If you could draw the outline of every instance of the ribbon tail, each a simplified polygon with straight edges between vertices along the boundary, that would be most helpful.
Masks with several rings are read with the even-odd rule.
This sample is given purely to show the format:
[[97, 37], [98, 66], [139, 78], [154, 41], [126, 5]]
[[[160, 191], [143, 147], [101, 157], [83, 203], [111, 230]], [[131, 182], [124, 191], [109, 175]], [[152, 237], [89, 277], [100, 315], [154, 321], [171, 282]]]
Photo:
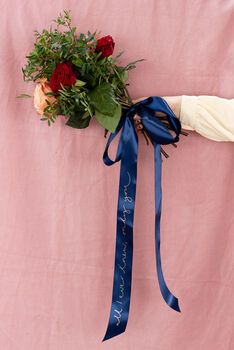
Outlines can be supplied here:
[[170, 307], [176, 311], [181, 312], [179, 305], [178, 299], [171, 293], [166, 284], [163, 274], [161, 261], [160, 244], [160, 222], [161, 216], [162, 194], [161, 182], [162, 176], [162, 161], [160, 147], [162, 146], [158, 144], [154, 144], [154, 150], [155, 172], [155, 239], [156, 261], [157, 271], [159, 286], [163, 297], [165, 301]]
[[137, 152], [138, 146], [136, 141], [126, 144], [122, 155], [120, 170], [119, 191], [118, 201], [117, 222], [115, 260], [112, 300], [108, 326], [103, 341], [107, 340], [124, 332], [126, 328], [128, 320], [130, 304], [132, 277], [133, 242], [133, 226], [136, 188], [137, 174]]

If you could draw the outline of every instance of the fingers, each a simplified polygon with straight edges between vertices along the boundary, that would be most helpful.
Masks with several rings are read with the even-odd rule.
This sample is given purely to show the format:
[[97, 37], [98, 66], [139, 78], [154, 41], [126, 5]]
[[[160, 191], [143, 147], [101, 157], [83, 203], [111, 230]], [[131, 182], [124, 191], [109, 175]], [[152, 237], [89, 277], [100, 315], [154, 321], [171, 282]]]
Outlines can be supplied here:
[[167, 114], [163, 112], [159, 112], [157, 111], [154, 113], [158, 116], [162, 116], [162, 117], [167, 115]]
[[[166, 101], [178, 119], [179, 117], [180, 119], [180, 113], [182, 100], [182, 96], [163, 96], [162, 98]], [[132, 103], [136, 103], [141, 101], [147, 98], [148, 97], [141, 97], [132, 101], [134, 102]], [[166, 114], [162, 112], [155, 112], [156, 116], [162, 117], [166, 116]]]
[[[140, 97], [140, 98], [133, 100], [133, 102], [134, 104], [141, 101], [145, 99], [147, 99], [147, 97]], [[156, 116], [162, 116], [160, 117], [166, 116], [166, 114], [162, 112], [155, 112]]]

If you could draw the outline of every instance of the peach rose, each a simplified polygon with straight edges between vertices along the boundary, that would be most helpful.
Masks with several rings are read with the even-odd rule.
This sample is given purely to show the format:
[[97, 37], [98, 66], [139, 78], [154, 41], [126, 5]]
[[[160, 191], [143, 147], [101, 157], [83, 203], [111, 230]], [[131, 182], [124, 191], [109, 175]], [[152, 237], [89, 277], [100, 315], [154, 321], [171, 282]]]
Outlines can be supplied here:
[[44, 114], [44, 110], [48, 105], [46, 101], [47, 100], [51, 103], [55, 101], [57, 99], [55, 98], [56, 97], [44, 95], [47, 93], [52, 91], [46, 78], [41, 78], [36, 81], [37, 83], [34, 92], [34, 106], [38, 113], [38, 114], [42, 115]]

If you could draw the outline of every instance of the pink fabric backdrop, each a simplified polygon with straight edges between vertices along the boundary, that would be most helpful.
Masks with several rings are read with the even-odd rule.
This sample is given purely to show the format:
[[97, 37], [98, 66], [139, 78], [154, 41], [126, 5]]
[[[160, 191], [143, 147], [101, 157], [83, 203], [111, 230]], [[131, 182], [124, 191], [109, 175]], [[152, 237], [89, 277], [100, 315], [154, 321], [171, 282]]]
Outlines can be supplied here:
[[175, 350], [230, 350], [234, 348], [233, 317], [234, 276], [233, 272], [234, 144], [210, 141], [193, 132], [187, 138], [183, 136], [177, 149], [167, 146], [170, 158], [163, 163], [162, 261], [165, 277], [169, 287], [179, 299], [182, 313], [171, 310], [161, 297], [156, 276], [154, 248], [154, 228], [153, 155], [151, 147], [146, 146], [144, 139], [140, 139], [140, 146], [135, 227], [133, 286], [129, 321], [125, 334], [102, 343], [108, 320], [112, 291], [119, 164], [109, 168], [101, 162], [105, 143], [101, 127], [93, 120], [90, 129], [77, 130], [64, 126], [64, 119], [60, 118], [51, 128], [39, 120], [30, 100], [19, 100], [14, 97], [23, 92], [31, 93], [33, 84], [24, 84], [20, 68], [26, 62], [24, 58], [33, 45], [33, 30], [48, 27], [62, 9], [71, 9], [75, 23], [81, 31], [100, 29], [103, 35], [111, 34], [116, 40], [116, 53], [125, 49], [123, 63], [140, 58], [147, 58], [130, 75], [130, 92], [133, 98], [149, 95], [206, 94], [233, 98], [234, 64], [234, 11], [233, 0], [177, 1], [171, 0], [145, 1], [135, 0], [57, 1], [1, 0], [1, 43], [0, 83], [1, 101], [0, 154], [1, 159], [0, 180], [0, 350]]

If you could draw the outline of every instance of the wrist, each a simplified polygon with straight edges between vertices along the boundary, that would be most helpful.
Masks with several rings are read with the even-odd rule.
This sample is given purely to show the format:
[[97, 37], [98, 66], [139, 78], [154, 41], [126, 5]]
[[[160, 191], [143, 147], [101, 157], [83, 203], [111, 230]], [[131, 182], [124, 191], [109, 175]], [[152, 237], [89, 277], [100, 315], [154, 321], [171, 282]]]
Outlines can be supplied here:
[[167, 96], [162, 98], [165, 99], [168, 104], [178, 119], [180, 116], [181, 104], [182, 96]]

